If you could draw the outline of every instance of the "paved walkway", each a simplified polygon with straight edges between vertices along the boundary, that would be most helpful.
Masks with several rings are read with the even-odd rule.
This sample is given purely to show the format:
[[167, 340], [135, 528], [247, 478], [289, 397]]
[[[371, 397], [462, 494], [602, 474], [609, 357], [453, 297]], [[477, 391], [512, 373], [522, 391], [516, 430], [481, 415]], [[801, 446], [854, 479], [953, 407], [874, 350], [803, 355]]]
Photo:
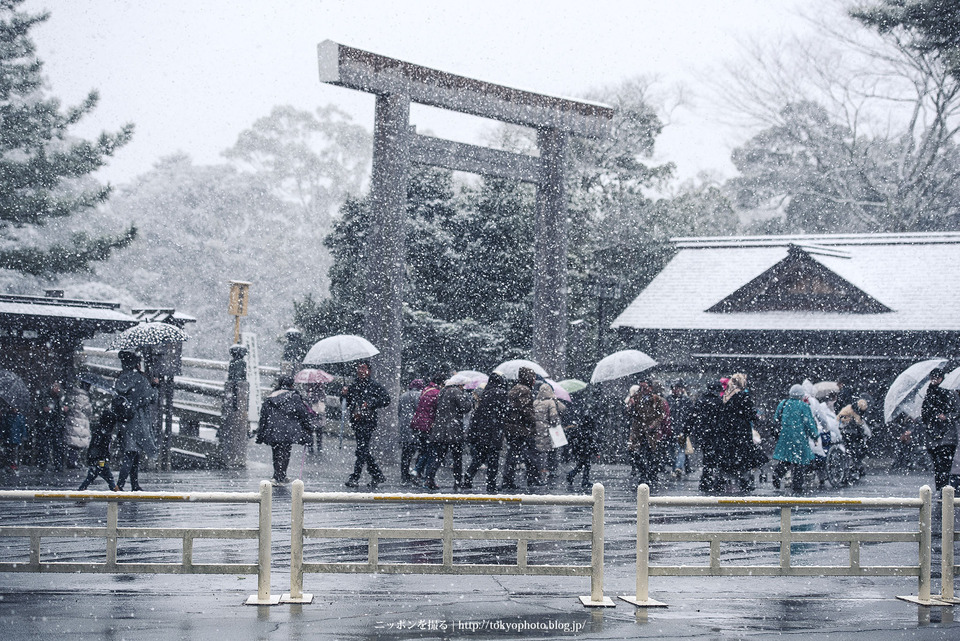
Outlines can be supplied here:
[[[307, 575], [303, 587], [317, 596], [314, 604], [255, 607], [242, 605], [248, 595], [256, 593], [256, 577], [216, 576], [18, 574], [0, 574], [0, 620], [9, 639], [37, 639], [59, 634], [95, 639], [195, 639], [233, 641], [275, 638], [306, 639], [618, 639], [636, 637], [728, 639], [815, 635], [838, 639], [960, 639], [960, 613], [945, 607], [919, 607], [894, 599], [897, 594], [916, 593], [915, 578], [652, 578], [650, 595], [669, 604], [669, 608], [646, 611], [618, 601], [617, 608], [586, 610], [576, 598], [589, 592], [588, 578], [378, 575]], [[607, 545], [605, 585], [607, 595], [633, 594], [635, 577], [632, 559], [635, 506], [623, 466], [600, 466], [595, 477], [607, 487]], [[177, 491], [252, 490], [271, 473], [268, 448], [251, 445], [248, 468], [237, 471], [144, 472], [141, 482], [146, 489]], [[352, 449], [338, 450], [332, 438], [327, 451], [318, 456], [294, 454], [289, 476], [303, 478], [309, 490], [340, 490], [352, 464]], [[882, 495], [915, 496], [919, 485], [930, 482], [925, 473], [900, 476], [872, 476], [861, 486], [843, 491], [849, 496]], [[84, 473], [75, 469], [53, 477], [26, 470], [17, 477], [0, 476], [2, 487], [75, 489]], [[274, 512], [278, 529], [289, 522], [287, 489], [276, 488]], [[695, 478], [668, 485], [663, 491], [679, 495], [696, 493]], [[273, 592], [285, 591], [289, 578], [274, 561]], [[235, 517], [212, 511], [203, 524], [208, 526]], [[9, 504], [0, 504], [5, 523], [18, 512]], [[275, 558], [283, 557], [285, 540], [275, 536]], [[390, 482], [379, 491], [403, 491], [401, 485]], [[444, 488], [451, 486], [446, 472], [437, 479]], [[758, 494], [776, 494], [768, 484]]]

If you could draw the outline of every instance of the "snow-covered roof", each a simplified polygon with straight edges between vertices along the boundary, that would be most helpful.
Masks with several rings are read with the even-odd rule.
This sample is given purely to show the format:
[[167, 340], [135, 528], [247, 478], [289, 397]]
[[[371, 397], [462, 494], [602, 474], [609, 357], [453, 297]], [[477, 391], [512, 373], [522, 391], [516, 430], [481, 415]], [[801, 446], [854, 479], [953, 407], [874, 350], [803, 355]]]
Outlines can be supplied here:
[[[615, 320], [611, 327], [675, 330], [813, 330], [868, 331], [960, 331], [960, 233], [919, 233], [915, 234], [821, 235], [689, 238], [674, 239], [678, 252], [665, 268]], [[791, 245], [803, 251], [805, 255], [890, 310], [877, 313], [852, 313], [817, 311], [707, 311], [786, 259]]]
[[0, 295], [0, 316], [19, 317], [25, 319], [55, 319], [92, 321], [110, 331], [135, 325], [139, 322], [131, 316], [120, 311], [118, 303], [57, 298], [8, 295]]

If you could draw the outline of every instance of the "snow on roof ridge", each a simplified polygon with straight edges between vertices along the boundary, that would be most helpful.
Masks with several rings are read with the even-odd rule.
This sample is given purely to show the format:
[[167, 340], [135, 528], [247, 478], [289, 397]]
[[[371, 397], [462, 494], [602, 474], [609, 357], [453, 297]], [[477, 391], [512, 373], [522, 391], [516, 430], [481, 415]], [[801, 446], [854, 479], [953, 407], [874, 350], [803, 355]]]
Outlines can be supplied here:
[[960, 232], [913, 232], [907, 233], [822, 234], [738, 236], [682, 237], [671, 238], [671, 242], [679, 248], [709, 248], [737, 246], [742, 247], [770, 247], [796, 245], [804, 247], [815, 246], [901, 244], [960, 244]]

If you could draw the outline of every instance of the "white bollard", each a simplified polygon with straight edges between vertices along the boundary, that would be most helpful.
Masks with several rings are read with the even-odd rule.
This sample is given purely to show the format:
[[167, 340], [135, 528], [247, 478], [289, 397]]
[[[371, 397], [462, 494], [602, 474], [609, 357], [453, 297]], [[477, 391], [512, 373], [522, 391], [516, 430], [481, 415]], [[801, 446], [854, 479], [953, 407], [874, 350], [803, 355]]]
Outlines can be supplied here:
[[619, 596], [622, 600], [640, 607], [666, 607], [667, 603], [649, 599], [649, 535], [650, 531], [649, 522], [650, 490], [648, 484], [640, 484], [637, 489], [637, 515], [636, 566], [636, 591], [634, 596]]
[[277, 605], [280, 601], [280, 595], [270, 595], [270, 585], [272, 506], [272, 484], [268, 481], [261, 481], [260, 486], [258, 537], [258, 593], [249, 597], [245, 603], [249, 605]]
[[615, 607], [615, 603], [610, 598], [603, 595], [603, 567], [604, 545], [604, 504], [605, 496], [603, 484], [595, 483], [592, 489], [592, 522], [591, 593], [589, 597], [581, 595], [580, 599], [584, 606], [591, 607]]
[[942, 490], [942, 525], [941, 548], [941, 594], [939, 598], [944, 601], [952, 603], [960, 603], [954, 596], [954, 578], [955, 556], [954, 552], [955, 538], [955, 488], [948, 485]]
[[304, 502], [303, 498], [304, 486], [303, 481], [298, 479], [292, 483], [291, 492], [291, 556], [290, 579], [290, 592], [282, 595], [280, 599], [280, 603], [312, 603], [314, 594], [306, 594], [302, 593], [303, 583], [303, 556], [304, 534]]

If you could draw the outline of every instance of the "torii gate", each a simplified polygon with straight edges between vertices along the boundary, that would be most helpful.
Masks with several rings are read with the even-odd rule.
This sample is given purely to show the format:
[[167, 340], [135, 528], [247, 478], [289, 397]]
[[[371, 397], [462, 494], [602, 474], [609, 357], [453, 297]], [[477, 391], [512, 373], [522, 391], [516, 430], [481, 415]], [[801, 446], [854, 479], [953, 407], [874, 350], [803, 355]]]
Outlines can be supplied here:
[[[536, 183], [534, 304], [532, 357], [555, 377], [562, 378], [565, 371], [567, 309], [566, 298], [567, 225], [563, 181], [563, 160], [569, 134], [600, 138], [609, 132], [613, 109], [604, 105], [537, 94], [443, 72], [327, 41], [318, 44], [320, 81], [376, 94], [372, 188], [372, 224], [367, 243], [367, 265], [365, 337], [379, 347], [378, 377], [396, 399], [401, 373], [401, 331], [402, 287], [405, 246], [403, 227], [409, 162]], [[539, 158], [420, 135], [408, 126], [411, 102], [537, 129]]]

